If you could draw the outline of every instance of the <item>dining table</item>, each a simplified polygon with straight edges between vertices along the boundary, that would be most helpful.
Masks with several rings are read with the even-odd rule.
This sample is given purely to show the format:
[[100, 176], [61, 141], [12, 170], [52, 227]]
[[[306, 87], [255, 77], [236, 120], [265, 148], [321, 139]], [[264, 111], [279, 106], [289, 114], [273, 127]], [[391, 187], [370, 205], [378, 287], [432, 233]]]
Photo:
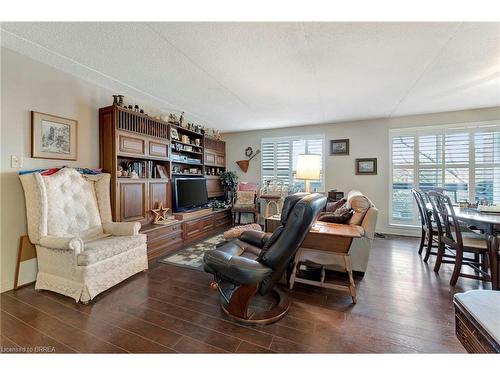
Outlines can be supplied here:
[[[491, 242], [500, 234], [500, 213], [481, 211], [475, 208], [466, 208], [454, 206], [455, 215], [459, 221], [472, 230], [479, 230], [485, 235], [485, 239], [489, 242], [489, 256], [492, 275], [492, 279], [498, 280], [497, 269], [495, 268], [498, 262], [498, 247]], [[493, 289], [499, 289], [498, 281], [493, 281]], [[428, 202], [425, 207], [432, 213], [432, 205]], [[499, 243], [496, 240], [495, 243]]]
[[[492, 235], [494, 236], [500, 233], [500, 212], [496, 213], [492, 212], [486, 212], [480, 211], [474, 208], [466, 208], [454, 206], [455, 215], [459, 221], [465, 224], [468, 228], [480, 230], [486, 235]], [[432, 213], [432, 205], [427, 202], [426, 207]]]

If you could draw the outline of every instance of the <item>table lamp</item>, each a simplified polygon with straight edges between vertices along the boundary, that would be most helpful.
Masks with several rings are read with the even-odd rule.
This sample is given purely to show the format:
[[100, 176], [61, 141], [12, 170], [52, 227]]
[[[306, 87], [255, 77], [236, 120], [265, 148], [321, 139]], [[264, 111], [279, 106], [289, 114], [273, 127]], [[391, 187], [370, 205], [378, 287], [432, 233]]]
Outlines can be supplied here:
[[320, 180], [321, 156], [316, 154], [299, 154], [297, 160], [296, 179], [301, 179], [305, 180], [305, 191], [310, 193], [310, 180]]

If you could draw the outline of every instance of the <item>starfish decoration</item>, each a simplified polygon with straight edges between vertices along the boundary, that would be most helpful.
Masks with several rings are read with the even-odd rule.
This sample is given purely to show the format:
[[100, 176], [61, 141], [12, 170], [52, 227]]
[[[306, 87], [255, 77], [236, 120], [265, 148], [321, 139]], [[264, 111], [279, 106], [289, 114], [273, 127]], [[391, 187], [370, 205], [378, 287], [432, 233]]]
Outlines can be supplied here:
[[160, 223], [166, 220], [167, 219], [166, 216], [167, 212], [171, 209], [167, 208], [164, 208], [163, 206], [163, 202], [160, 202], [158, 208], [150, 210], [153, 212], [155, 216], [154, 223]]

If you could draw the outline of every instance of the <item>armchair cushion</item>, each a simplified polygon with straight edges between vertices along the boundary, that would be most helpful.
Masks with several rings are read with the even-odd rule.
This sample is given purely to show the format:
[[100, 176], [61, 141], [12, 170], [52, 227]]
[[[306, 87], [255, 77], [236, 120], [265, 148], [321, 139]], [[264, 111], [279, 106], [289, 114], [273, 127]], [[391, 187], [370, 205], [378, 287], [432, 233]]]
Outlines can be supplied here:
[[126, 236], [113, 236], [84, 243], [84, 251], [77, 255], [77, 264], [80, 266], [87, 266], [138, 247], [146, 243], [146, 235], [140, 234], [142, 235]]
[[108, 222], [103, 224], [104, 233], [108, 233], [114, 236], [133, 236], [138, 234], [141, 227], [141, 224], [138, 222]]

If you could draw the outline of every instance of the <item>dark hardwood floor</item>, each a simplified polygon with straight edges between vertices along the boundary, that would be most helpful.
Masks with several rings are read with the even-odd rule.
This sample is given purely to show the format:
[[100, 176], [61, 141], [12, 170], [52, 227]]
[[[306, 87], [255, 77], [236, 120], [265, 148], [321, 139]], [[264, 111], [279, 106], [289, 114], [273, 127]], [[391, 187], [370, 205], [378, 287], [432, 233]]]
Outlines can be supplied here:
[[274, 325], [262, 327], [246, 327], [230, 321], [221, 313], [218, 303], [218, 294], [209, 288], [210, 275], [194, 270], [158, 263], [151, 264], [149, 272], [139, 274], [95, 298], [94, 302], [88, 305], [76, 304], [72, 299], [47, 291], [36, 292], [33, 286], [3, 293], [1, 297], [1, 344], [3, 352], [20, 351], [32, 347], [34, 351], [114, 353], [270, 353], [442, 353], [465, 352], [454, 334], [454, 316], [452, 300], [454, 292], [491, 286], [472, 280], [459, 280], [455, 288], [448, 286], [452, 268], [446, 264], [438, 275], [432, 271], [433, 258], [425, 265], [417, 253], [418, 241], [412, 238], [392, 237], [387, 239], [376, 239], [372, 250], [369, 268], [363, 280], [358, 280], [358, 303], [352, 306], [349, 294], [298, 284], [290, 294], [293, 302], [289, 314], [282, 320]]

